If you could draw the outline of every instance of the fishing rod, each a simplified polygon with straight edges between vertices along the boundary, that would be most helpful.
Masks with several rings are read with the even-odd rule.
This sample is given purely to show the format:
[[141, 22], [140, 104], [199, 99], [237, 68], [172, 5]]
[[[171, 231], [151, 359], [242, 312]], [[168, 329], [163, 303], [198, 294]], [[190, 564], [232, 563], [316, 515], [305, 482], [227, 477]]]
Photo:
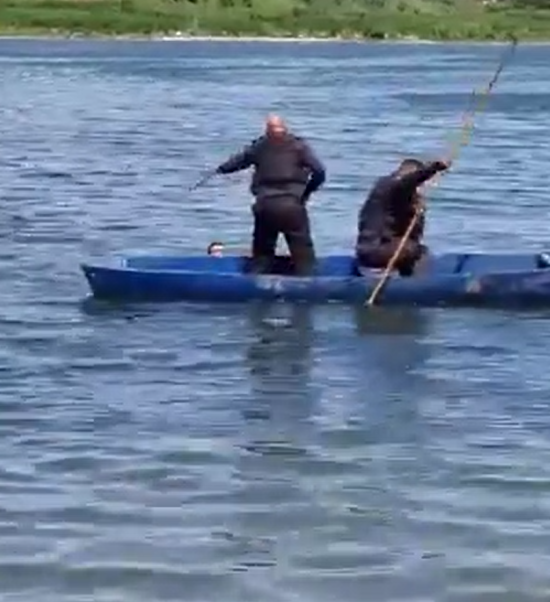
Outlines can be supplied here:
[[[476, 112], [481, 112], [484, 108], [490, 96], [491, 91], [497, 82], [506, 64], [510, 61], [514, 54], [518, 43], [516, 38], [512, 37], [511, 45], [504, 52], [497, 69], [489, 83], [479, 96], [475, 95], [475, 89], [470, 100], [469, 106], [463, 118], [463, 125], [461, 129], [461, 135], [456, 145], [452, 148], [448, 164], [452, 164], [463, 146], [467, 145], [474, 127], [474, 119]], [[395, 266], [405, 246], [423, 211], [423, 203], [419, 203], [416, 209], [413, 217], [396, 250], [387, 265], [381, 278], [364, 305], [368, 306], [372, 306], [389, 277]], [[438, 173], [430, 182], [437, 180]], [[479, 99], [477, 107], [475, 101]]]
[[216, 173], [216, 172], [211, 170], [202, 175], [193, 185], [188, 188], [188, 192], [191, 192], [204, 185], [213, 178]]

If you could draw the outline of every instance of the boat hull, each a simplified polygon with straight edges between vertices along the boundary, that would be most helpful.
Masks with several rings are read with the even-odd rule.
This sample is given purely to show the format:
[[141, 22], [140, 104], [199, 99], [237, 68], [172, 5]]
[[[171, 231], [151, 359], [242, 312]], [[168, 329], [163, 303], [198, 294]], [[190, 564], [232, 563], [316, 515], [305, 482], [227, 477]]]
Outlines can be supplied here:
[[[176, 257], [138, 256], [124, 259], [118, 265], [110, 266], [83, 264], [82, 269], [94, 297], [101, 299], [158, 302], [192, 301], [209, 302], [245, 302], [257, 300], [281, 300], [290, 302], [359, 304], [365, 302], [381, 277], [380, 270], [358, 275], [352, 256], [330, 256], [319, 259], [316, 276], [302, 277], [287, 275], [289, 258], [281, 258], [282, 268], [270, 275], [254, 275], [247, 271], [247, 257]], [[525, 304], [550, 305], [550, 259], [547, 267], [545, 255], [533, 254], [448, 254], [433, 257], [420, 275], [410, 277], [390, 276], [377, 301], [386, 305], [409, 305], [432, 306], [444, 305]]]

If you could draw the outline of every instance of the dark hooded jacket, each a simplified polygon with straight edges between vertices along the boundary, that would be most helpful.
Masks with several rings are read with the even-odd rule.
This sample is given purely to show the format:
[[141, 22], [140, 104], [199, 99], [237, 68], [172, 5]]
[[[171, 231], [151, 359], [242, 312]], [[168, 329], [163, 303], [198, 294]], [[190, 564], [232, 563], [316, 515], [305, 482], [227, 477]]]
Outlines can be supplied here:
[[[358, 234], [356, 246], [358, 251], [363, 247], [388, 242], [394, 238], [400, 238], [404, 235], [414, 216], [419, 198], [417, 190], [418, 186], [432, 177], [439, 171], [444, 171], [448, 167], [442, 162], [437, 161], [423, 166], [411, 172], [404, 174], [393, 173], [378, 180], [373, 187], [368, 197], [360, 210], [358, 224]], [[411, 234], [411, 240], [419, 241], [423, 237], [424, 223], [424, 218], [422, 214]]]
[[259, 201], [280, 197], [291, 197], [301, 202], [306, 202], [311, 194], [317, 190], [324, 182], [326, 178], [325, 168], [305, 141], [291, 134], [286, 134], [283, 138], [273, 139], [263, 136], [254, 141], [240, 152], [231, 157], [217, 168], [217, 173], [226, 174], [246, 169], [253, 166], [254, 170], [250, 189], [252, 194]]

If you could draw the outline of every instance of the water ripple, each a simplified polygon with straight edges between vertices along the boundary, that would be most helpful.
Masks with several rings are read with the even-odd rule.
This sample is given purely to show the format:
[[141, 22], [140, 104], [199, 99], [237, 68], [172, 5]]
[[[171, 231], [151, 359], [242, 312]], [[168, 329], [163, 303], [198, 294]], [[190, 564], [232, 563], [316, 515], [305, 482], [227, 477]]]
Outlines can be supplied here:
[[[477, 45], [180, 43], [4, 40], [0, 42], [1, 93], [0, 348], [0, 594], [3, 601], [217, 601], [365, 600], [470, 602], [548, 601], [550, 450], [549, 440], [548, 313], [399, 310], [368, 313], [342, 308], [237, 307], [226, 306], [114, 307], [84, 300], [87, 291], [77, 266], [83, 258], [131, 252], [196, 252], [219, 238], [237, 252], [249, 246], [251, 219], [247, 177], [242, 174], [217, 180], [190, 196], [184, 191], [198, 176], [258, 133], [265, 112], [279, 109], [315, 146], [329, 169], [329, 182], [310, 207], [318, 245], [322, 252], [349, 250], [355, 231], [357, 210], [374, 178], [390, 169], [405, 154], [433, 155], [445, 152], [473, 87], [486, 83], [503, 48]], [[432, 193], [428, 231], [431, 244], [438, 249], [537, 249], [546, 244], [549, 74], [548, 46], [521, 47], [455, 168]]]

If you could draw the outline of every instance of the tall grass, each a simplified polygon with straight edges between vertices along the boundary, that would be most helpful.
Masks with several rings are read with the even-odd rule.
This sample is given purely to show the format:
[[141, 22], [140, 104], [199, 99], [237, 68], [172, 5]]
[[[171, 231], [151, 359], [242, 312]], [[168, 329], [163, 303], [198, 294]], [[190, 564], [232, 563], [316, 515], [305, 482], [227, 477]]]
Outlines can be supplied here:
[[412, 37], [436, 40], [498, 40], [513, 34], [519, 37], [537, 39], [550, 39], [550, 2], [546, 0], [518, 0], [514, 3], [498, 1], [492, 4], [485, 4], [479, 0], [0, 0], [0, 31], [7, 33], [40, 33], [117, 35], [172, 34], [176, 32], [200, 35], [323, 36], [361, 37], [374, 39]]

